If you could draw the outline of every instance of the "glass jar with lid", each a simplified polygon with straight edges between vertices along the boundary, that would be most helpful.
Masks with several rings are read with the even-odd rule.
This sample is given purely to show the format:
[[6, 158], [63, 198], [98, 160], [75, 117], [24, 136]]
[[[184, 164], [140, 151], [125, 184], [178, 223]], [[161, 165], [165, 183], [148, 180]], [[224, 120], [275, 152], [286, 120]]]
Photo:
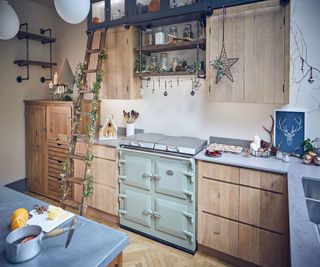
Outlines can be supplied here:
[[193, 35], [192, 26], [191, 24], [185, 24], [184, 27], [183, 36], [184, 38], [188, 38], [193, 39]]
[[178, 37], [177, 30], [177, 26], [170, 26], [169, 28], [168, 39], [169, 37], [169, 42], [175, 43], [177, 41], [172, 37]]
[[146, 29], [144, 33], [144, 46], [150, 46], [154, 44], [154, 39], [153, 30], [151, 29]]
[[149, 66], [149, 70], [152, 72], [156, 72], [158, 68], [158, 57], [154, 55], [150, 57]]
[[157, 28], [155, 35], [155, 45], [161, 45], [165, 44], [165, 33], [163, 27], [158, 27], [160, 28]]
[[160, 56], [160, 68], [162, 71], [166, 71], [168, 70], [167, 57], [167, 53], [161, 53]]

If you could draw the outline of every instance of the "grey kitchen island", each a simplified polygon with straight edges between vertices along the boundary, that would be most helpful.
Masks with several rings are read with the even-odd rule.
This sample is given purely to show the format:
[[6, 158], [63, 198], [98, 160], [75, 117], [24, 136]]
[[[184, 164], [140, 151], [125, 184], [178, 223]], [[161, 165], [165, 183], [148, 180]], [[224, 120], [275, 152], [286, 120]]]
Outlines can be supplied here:
[[[123, 250], [128, 244], [128, 235], [78, 215], [78, 223], [71, 242], [67, 249], [65, 246], [67, 233], [57, 237], [44, 240], [41, 252], [35, 257], [23, 263], [17, 264], [12, 264], [7, 261], [5, 257], [5, 238], [10, 232], [10, 217], [13, 211], [18, 208], [23, 207], [28, 210], [32, 210], [34, 205], [48, 205], [47, 203], [4, 187], [0, 186], [0, 267], [15, 266], [32, 267], [39, 266], [43, 267], [60, 266], [72, 267], [73, 266], [94, 267], [107, 266], [120, 256]], [[65, 227], [70, 224], [70, 220], [60, 226]]]

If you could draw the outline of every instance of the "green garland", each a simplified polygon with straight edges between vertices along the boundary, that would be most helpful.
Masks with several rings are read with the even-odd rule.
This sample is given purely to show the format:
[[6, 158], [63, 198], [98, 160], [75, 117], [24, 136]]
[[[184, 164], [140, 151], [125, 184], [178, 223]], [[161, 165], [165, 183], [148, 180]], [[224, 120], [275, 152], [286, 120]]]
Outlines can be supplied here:
[[[89, 114], [90, 122], [87, 127], [88, 133], [88, 146], [86, 158], [86, 171], [83, 192], [83, 198], [87, 201], [93, 194], [93, 181], [94, 179], [91, 173], [91, 168], [94, 157], [92, 151], [92, 146], [95, 141], [95, 136], [97, 120], [98, 116], [98, 106], [100, 90], [104, 72], [101, 70], [96, 73], [96, 78], [92, 86], [93, 99], [91, 105], [91, 110]], [[71, 162], [70, 157], [73, 152], [75, 148], [75, 143], [71, 140], [68, 152], [68, 159], [64, 163], [64, 174], [60, 174], [62, 183], [61, 188], [61, 193], [64, 199], [67, 193], [66, 190], [66, 178], [71, 176], [72, 172], [72, 166]], [[76, 69], [76, 73], [75, 78], [76, 85], [79, 90], [85, 90], [85, 79], [83, 79], [85, 73], [84, 72], [87, 66], [86, 62], [82, 63], [79, 63]], [[81, 100], [78, 95], [74, 100], [74, 113], [72, 127], [72, 131], [75, 132], [79, 128], [80, 122], [79, 116], [75, 116], [77, 112], [81, 112]], [[108, 58], [104, 51], [99, 54], [99, 59], [103, 62]]]

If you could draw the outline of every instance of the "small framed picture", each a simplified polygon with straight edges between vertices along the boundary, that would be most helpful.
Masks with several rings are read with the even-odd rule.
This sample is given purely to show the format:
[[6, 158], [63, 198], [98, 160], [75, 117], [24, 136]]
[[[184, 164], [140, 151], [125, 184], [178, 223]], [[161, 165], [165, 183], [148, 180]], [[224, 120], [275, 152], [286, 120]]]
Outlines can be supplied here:
[[274, 129], [275, 143], [274, 145], [280, 149], [280, 151], [289, 153], [293, 152], [296, 154], [301, 154], [303, 151], [303, 143], [305, 139], [305, 111], [293, 111], [279, 110], [275, 110], [275, 125]]

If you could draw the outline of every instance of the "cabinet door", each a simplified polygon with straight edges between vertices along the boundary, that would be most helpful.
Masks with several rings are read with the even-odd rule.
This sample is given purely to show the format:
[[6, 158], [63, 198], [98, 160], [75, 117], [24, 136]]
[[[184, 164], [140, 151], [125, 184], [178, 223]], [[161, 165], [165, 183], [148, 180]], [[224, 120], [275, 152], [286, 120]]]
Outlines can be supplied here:
[[288, 266], [287, 261], [287, 254], [285, 249], [284, 251], [284, 237], [278, 234], [269, 232], [246, 225], [240, 224], [239, 227], [239, 257], [250, 262], [267, 267]]
[[68, 138], [72, 137], [71, 136], [71, 107], [69, 106], [47, 106], [47, 130], [48, 140], [60, 141], [67, 142]]
[[105, 72], [103, 90], [103, 97], [109, 99], [122, 99], [139, 98], [138, 93], [140, 86], [140, 82], [138, 78], [134, 76], [134, 70], [135, 58], [134, 49], [137, 45], [137, 30], [131, 26], [130, 29], [125, 29], [122, 25], [121, 27], [113, 28], [107, 30], [106, 47], [108, 58], [104, 65]]
[[[273, 1], [267, 1], [269, 2], [257, 3], [227, 8], [227, 18], [225, 21], [225, 46], [228, 58], [239, 58], [239, 61], [230, 68], [235, 82], [231, 82], [227, 77], [223, 77], [216, 85], [216, 71], [207, 61], [207, 77], [210, 95], [211, 100], [217, 102], [237, 102], [260, 103], [288, 103], [289, 99], [289, 48], [288, 36], [290, 24], [288, 19], [286, 25], [284, 17], [286, 17], [289, 10], [288, 6], [283, 6]], [[213, 15], [207, 20], [208, 30], [206, 57], [208, 61], [215, 59], [220, 55], [222, 40], [222, 10], [215, 10]]]
[[[127, 220], [136, 224], [146, 227], [151, 228], [152, 219], [151, 221], [152, 209], [151, 196], [149, 195], [133, 191], [129, 189], [124, 189], [122, 195], [126, 197], [123, 198], [123, 206], [121, 207], [125, 212], [125, 214], [122, 214], [120, 218], [120, 224], [123, 220]], [[137, 226], [137, 230], [140, 230]]]
[[238, 220], [239, 212], [239, 186], [235, 185], [207, 179], [202, 178], [200, 182], [201, 184], [201, 193], [199, 196], [202, 205], [202, 211], [211, 213], [236, 220]]
[[198, 243], [205, 246], [215, 249], [224, 253], [229, 254], [233, 256], [238, 256], [239, 247], [238, 242], [239, 224], [236, 222], [215, 216], [203, 213], [201, 213], [199, 218], [198, 239]]
[[122, 165], [122, 169], [120, 178], [122, 175], [124, 184], [140, 188], [149, 191], [151, 190], [151, 178], [153, 174], [152, 163], [152, 159], [146, 156], [140, 155], [136, 153], [134, 154], [124, 154], [123, 158], [125, 162]]
[[285, 221], [285, 216], [286, 212], [284, 208], [284, 203], [282, 195], [270, 192], [252, 188], [240, 186], [240, 199], [239, 220], [243, 222], [280, 233], [284, 233]]
[[88, 205], [93, 208], [106, 212], [113, 215], [118, 216], [118, 191], [114, 188], [105, 185], [94, 183], [93, 184], [93, 195], [91, 199], [89, 200]]
[[116, 163], [117, 162], [99, 158], [94, 158], [92, 166], [92, 174], [96, 183], [108, 186], [113, 188], [116, 189], [118, 188], [118, 184], [117, 169]]
[[46, 161], [46, 155], [47, 151], [46, 147], [45, 118], [45, 106], [35, 105], [26, 105], [26, 119], [25, 117], [26, 125], [26, 164], [27, 182], [27, 186], [29, 190], [34, 191], [41, 193], [45, 193], [47, 184]]
[[[192, 194], [193, 190], [189, 189], [189, 184], [191, 184], [190, 177], [186, 176], [184, 173], [188, 172], [190, 163], [189, 161], [176, 160], [163, 158], [156, 158], [155, 167], [155, 175], [156, 173], [155, 180], [155, 192], [158, 193], [164, 194], [183, 199], [187, 199], [186, 191], [191, 191]], [[191, 196], [191, 200], [193, 201], [193, 196]]]
[[155, 201], [155, 208], [156, 214], [155, 218], [156, 222], [155, 229], [168, 234], [173, 235], [182, 239], [186, 240], [187, 238], [186, 232], [190, 232], [188, 228], [188, 217], [185, 216], [184, 213], [187, 213], [188, 209], [186, 205], [184, 205], [174, 202], [156, 198]]

